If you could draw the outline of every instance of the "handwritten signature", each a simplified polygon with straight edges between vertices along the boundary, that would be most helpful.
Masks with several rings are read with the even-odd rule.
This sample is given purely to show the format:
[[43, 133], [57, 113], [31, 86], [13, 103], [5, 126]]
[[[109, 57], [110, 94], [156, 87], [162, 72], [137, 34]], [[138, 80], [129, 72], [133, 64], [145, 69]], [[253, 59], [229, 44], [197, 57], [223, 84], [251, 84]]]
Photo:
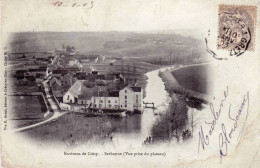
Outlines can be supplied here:
[[247, 121], [249, 109], [249, 92], [247, 92], [247, 95], [244, 95], [243, 100], [239, 109], [236, 115], [232, 117], [231, 114], [231, 105], [233, 104], [230, 104], [229, 111], [229, 119], [230, 119], [234, 122], [233, 127], [228, 131], [230, 132], [226, 132], [226, 127], [224, 123], [222, 123], [222, 131], [219, 135], [219, 140], [220, 158], [221, 160], [219, 161], [222, 161], [222, 157], [227, 155], [228, 148], [228, 144], [230, 144], [233, 137], [232, 136], [235, 131], [236, 131], [238, 123], [237, 122], [239, 121], [241, 113], [242, 113], [245, 105], [247, 104], [246, 117], [242, 128], [237, 139], [238, 144], [239, 143], [242, 137], [245, 126], [246, 121]]
[[[240, 119], [240, 117], [244, 110], [244, 107], [247, 106], [246, 115], [246, 117], [242, 127], [237, 138], [237, 143], [238, 145], [242, 137], [249, 112], [249, 92], [247, 92], [247, 94], [243, 96], [243, 99], [239, 109], [237, 113], [233, 114], [231, 112], [232, 103], [229, 104], [228, 118], [231, 119], [227, 122], [233, 122], [232, 128], [227, 128], [226, 130], [226, 125], [223, 121], [221, 124], [221, 131], [219, 134], [219, 146], [220, 162], [221, 164], [223, 156], [227, 156], [229, 144], [233, 142], [231, 141], [234, 139], [233, 135], [236, 131], [238, 126], [238, 122]], [[222, 113], [222, 109], [226, 103], [226, 102], [228, 95], [228, 86], [224, 92], [224, 97], [221, 101], [217, 111], [215, 109], [213, 103], [210, 103], [210, 109], [213, 116], [213, 120], [209, 122], [205, 120], [205, 124], [210, 125], [210, 130], [209, 128], [208, 134], [203, 132], [205, 131], [204, 130], [202, 126], [200, 126], [199, 134], [199, 138], [198, 153], [200, 152], [200, 147], [204, 150], [206, 146], [210, 145], [210, 138], [213, 133], [214, 133], [217, 122], [220, 122], [219, 117], [220, 117]]]
[[83, 3], [77, 2], [69, 3], [68, 1], [67, 3], [62, 1], [56, 1], [50, 4], [54, 5], [52, 6], [61, 7], [74, 7], [72, 8], [81, 7], [88, 7], [90, 9], [94, 7], [94, 1], [90, 1], [90, 2], [87, 1]]

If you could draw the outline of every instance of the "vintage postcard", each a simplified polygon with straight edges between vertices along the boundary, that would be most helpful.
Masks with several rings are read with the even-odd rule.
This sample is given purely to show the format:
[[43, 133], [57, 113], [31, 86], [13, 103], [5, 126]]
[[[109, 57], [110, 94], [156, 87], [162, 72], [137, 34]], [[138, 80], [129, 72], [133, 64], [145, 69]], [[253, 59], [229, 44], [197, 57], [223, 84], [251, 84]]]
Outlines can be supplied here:
[[260, 164], [260, 89], [260, 56], [260, 0], [231, 0], [227, 1], [187, 0], [1, 0], [1, 52], [0, 79], [1, 139], [1, 167], [6, 168], [95, 168], [204, 168], [257, 168]]

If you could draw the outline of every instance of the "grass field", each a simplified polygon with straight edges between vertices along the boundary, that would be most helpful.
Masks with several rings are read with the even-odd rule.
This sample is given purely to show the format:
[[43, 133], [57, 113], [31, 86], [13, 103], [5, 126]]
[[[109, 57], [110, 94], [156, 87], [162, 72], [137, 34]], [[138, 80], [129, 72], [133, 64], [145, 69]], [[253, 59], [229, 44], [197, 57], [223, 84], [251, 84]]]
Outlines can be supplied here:
[[211, 82], [210, 72], [211, 68], [210, 65], [200, 65], [196, 66], [192, 66], [183, 68], [176, 70], [173, 71], [172, 74], [174, 77], [182, 87], [201, 93], [208, 94], [210, 94], [210, 86], [212, 86], [212, 80]]
[[42, 96], [9, 96], [9, 102], [13, 103], [11, 104], [13, 105], [9, 106], [9, 118], [12, 120], [16, 127], [22, 126], [37, 122], [41, 120], [44, 116], [43, 116], [47, 109], [44, 103]]
[[90, 140], [96, 140], [97, 142], [106, 141], [110, 141], [113, 132], [123, 132], [125, 133], [133, 131], [137, 131], [141, 129], [141, 121], [140, 116], [136, 115], [129, 118], [119, 118], [97, 117], [87, 117], [83, 114], [75, 113], [68, 113], [59, 118], [55, 121], [51, 122], [30, 130], [24, 132], [22, 133], [27, 135], [31, 138], [39, 141], [44, 143], [48, 142], [57, 143], [63, 143], [66, 145], [75, 145], [85, 143]]

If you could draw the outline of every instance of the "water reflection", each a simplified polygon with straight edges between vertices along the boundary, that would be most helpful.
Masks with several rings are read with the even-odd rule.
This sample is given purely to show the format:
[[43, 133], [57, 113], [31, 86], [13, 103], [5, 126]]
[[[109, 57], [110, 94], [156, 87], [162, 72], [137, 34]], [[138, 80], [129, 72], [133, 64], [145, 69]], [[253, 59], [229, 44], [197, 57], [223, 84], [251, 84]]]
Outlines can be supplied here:
[[122, 118], [116, 118], [112, 117], [110, 118], [111, 122], [112, 129], [113, 128], [115, 128], [115, 131], [119, 133], [130, 133], [134, 132], [136, 133], [140, 133], [141, 129], [141, 116], [140, 114], [136, 114], [128, 117]]

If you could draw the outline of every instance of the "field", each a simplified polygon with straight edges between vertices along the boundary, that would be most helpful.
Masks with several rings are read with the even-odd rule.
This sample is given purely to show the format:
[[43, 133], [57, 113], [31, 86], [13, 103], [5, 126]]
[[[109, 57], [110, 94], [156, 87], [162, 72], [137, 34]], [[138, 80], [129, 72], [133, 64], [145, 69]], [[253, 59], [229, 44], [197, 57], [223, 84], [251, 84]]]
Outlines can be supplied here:
[[114, 132], [123, 132], [125, 133], [133, 131], [137, 131], [141, 129], [141, 123], [140, 116], [138, 115], [131, 116], [130, 118], [119, 118], [97, 117], [87, 117], [83, 114], [72, 113], [68, 113], [59, 118], [55, 121], [45, 124], [34, 129], [29, 130], [22, 133], [25, 134], [29, 137], [36, 140], [40, 143], [53, 142], [59, 143], [63, 143], [66, 145], [75, 145], [85, 143], [90, 140], [94, 140], [97, 142], [106, 141], [110, 142]]
[[25, 52], [26, 55], [44, 55], [45, 52], [49, 52], [61, 49], [63, 44], [66, 45], [71, 45], [75, 46], [77, 53], [84, 56], [86, 54], [101, 54], [107, 57], [120, 58], [133, 58], [140, 59], [144, 62], [148, 62], [158, 64], [168, 64], [185, 62], [196, 61], [205, 61], [204, 41], [191, 37], [183, 36], [179, 34], [158, 34], [123, 32], [25, 32], [23, 33], [14, 33], [9, 36], [9, 43], [10, 53], [14, 54], [17, 57], [21, 57]]
[[174, 77], [182, 87], [201, 93], [206, 94], [210, 94], [210, 88], [212, 85], [212, 83], [210, 75], [210, 65], [200, 65], [196, 66], [191, 66], [183, 68], [178, 69], [173, 71], [172, 74]]
[[16, 127], [18, 127], [28, 125], [33, 123], [38, 122], [43, 119], [44, 115], [43, 117], [44, 114], [47, 110], [46, 106], [45, 106], [43, 98], [40, 96], [9, 96], [9, 101], [13, 105], [9, 106], [9, 119], [10, 117], [11, 121], [14, 121]]

